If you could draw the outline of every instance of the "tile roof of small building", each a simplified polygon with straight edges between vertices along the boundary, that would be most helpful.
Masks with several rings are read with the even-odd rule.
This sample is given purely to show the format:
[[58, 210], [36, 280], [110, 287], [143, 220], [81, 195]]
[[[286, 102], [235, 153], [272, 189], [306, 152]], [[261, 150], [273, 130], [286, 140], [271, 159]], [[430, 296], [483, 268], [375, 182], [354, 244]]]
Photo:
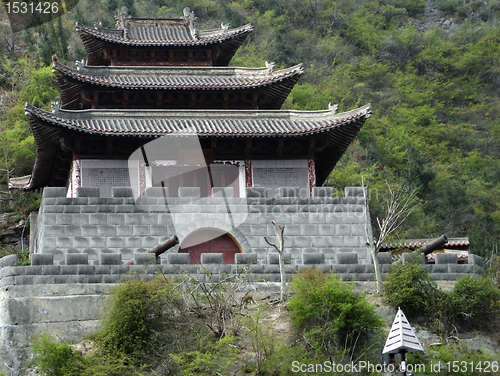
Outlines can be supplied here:
[[[382, 244], [380, 249], [386, 251], [404, 248], [407, 249], [417, 249], [423, 247], [434, 239], [407, 239], [404, 243], [400, 243]], [[467, 249], [470, 245], [468, 238], [452, 238], [447, 241], [441, 248], [448, 249]]]

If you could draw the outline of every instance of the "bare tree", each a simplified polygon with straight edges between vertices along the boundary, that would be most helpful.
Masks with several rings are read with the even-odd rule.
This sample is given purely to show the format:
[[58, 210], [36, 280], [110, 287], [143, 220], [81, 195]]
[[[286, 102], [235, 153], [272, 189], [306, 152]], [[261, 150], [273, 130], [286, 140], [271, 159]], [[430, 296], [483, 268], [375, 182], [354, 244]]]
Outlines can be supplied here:
[[[375, 270], [375, 276], [377, 284], [377, 292], [381, 293], [383, 289], [382, 278], [378, 256], [379, 251], [381, 246], [390, 235], [397, 231], [409, 216], [418, 208], [419, 204], [418, 200], [415, 194], [416, 190], [407, 191], [402, 188], [394, 188], [386, 181], [387, 186], [389, 191], [384, 200], [383, 206], [383, 216], [376, 218], [378, 235], [373, 237], [373, 244], [370, 244], [367, 225], [365, 228], [365, 232], [367, 240], [366, 244], [369, 246], [373, 261]], [[366, 213], [368, 213], [368, 204], [367, 189], [364, 188], [364, 181], [363, 188]]]
[[272, 222], [274, 229], [275, 233], [279, 243], [279, 247], [274, 244], [269, 242], [269, 241], [265, 236], [265, 241], [271, 246], [275, 248], [278, 252], [279, 260], [279, 265], [281, 282], [280, 297], [280, 302], [284, 302], [286, 298], [286, 283], [284, 267], [284, 232], [285, 226], [279, 226], [279, 233], [277, 228], [274, 219]]

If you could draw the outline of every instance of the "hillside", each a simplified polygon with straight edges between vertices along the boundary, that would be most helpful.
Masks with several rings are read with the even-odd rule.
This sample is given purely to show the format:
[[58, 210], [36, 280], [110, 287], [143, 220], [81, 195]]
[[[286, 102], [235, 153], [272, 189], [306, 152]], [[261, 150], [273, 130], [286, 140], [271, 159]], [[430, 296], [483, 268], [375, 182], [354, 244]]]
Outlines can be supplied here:
[[[496, 252], [500, 230], [500, 201], [499, 180], [500, 127], [495, 116], [499, 113], [500, 27], [497, 20], [500, 13], [500, 3], [496, 1], [420, 0], [328, 0], [295, 1], [242, 0], [226, 1], [194, 0], [189, 3], [179, 1], [151, 0], [81, 0], [69, 14], [49, 24], [26, 31], [23, 41], [14, 41], [3, 24], [1, 30], [3, 54], [0, 59], [0, 84], [5, 95], [2, 122], [10, 168], [15, 176], [29, 174], [34, 156], [34, 145], [23, 111], [24, 102], [28, 102], [48, 109], [58, 96], [48, 64], [54, 51], [61, 62], [72, 65], [85, 54], [74, 30], [75, 21], [88, 25], [99, 22], [106, 26], [114, 25], [113, 15], [125, 4], [135, 16], [180, 17], [185, 6], [189, 5], [203, 27], [220, 27], [220, 22], [231, 22], [232, 27], [248, 23], [255, 24], [255, 31], [232, 60], [232, 65], [263, 66], [266, 61], [274, 61], [280, 68], [303, 62], [306, 72], [293, 90], [284, 107], [310, 110], [325, 109], [330, 102], [338, 104], [342, 112], [370, 102], [374, 113], [325, 184], [340, 188], [361, 184], [362, 176], [371, 188], [371, 213], [376, 217], [386, 182], [416, 190], [422, 205], [398, 236], [410, 238], [434, 237], [445, 233], [450, 237], [470, 236], [472, 252], [486, 257]], [[31, 195], [18, 195], [19, 202], [35, 202]], [[6, 170], [3, 157], [0, 168]]]

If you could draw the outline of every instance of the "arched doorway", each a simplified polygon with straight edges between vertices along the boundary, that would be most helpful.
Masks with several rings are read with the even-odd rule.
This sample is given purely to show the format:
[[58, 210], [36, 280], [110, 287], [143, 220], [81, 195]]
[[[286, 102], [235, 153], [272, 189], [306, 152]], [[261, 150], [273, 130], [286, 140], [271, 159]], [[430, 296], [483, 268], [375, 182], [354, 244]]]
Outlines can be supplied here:
[[223, 253], [223, 264], [235, 264], [235, 254], [242, 252], [234, 239], [228, 234], [220, 230], [205, 228], [196, 231], [187, 236], [182, 242], [179, 253], [189, 253], [191, 264], [201, 264], [201, 253]]

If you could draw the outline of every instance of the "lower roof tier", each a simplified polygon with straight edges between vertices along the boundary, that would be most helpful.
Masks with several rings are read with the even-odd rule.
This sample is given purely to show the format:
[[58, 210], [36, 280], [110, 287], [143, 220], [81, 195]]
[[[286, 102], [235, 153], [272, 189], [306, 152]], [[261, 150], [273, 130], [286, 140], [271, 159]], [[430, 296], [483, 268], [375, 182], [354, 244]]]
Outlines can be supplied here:
[[29, 178], [13, 186], [24, 189], [34, 189], [48, 185], [65, 185], [73, 154], [94, 158], [125, 159], [135, 150], [150, 141], [162, 136], [179, 137], [197, 135], [203, 147], [212, 148], [214, 155], [226, 159], [268, 159], [274, 157], [278, 159], [296, 158], [300, 155], [314, 158], [317, 184], [321, 186], [365, 122], [371, 115], [370, 104], [344, 113], [336, 113], [337, 106], [330, 106], [329, 110], [320, 111], [270, 110], [264, 111], [222, 110], [85, 110], [81, 111], [59, 110], [51, 113], [27, 104], [26, 109], [36, 142], [36, 156], [32, 174]]

